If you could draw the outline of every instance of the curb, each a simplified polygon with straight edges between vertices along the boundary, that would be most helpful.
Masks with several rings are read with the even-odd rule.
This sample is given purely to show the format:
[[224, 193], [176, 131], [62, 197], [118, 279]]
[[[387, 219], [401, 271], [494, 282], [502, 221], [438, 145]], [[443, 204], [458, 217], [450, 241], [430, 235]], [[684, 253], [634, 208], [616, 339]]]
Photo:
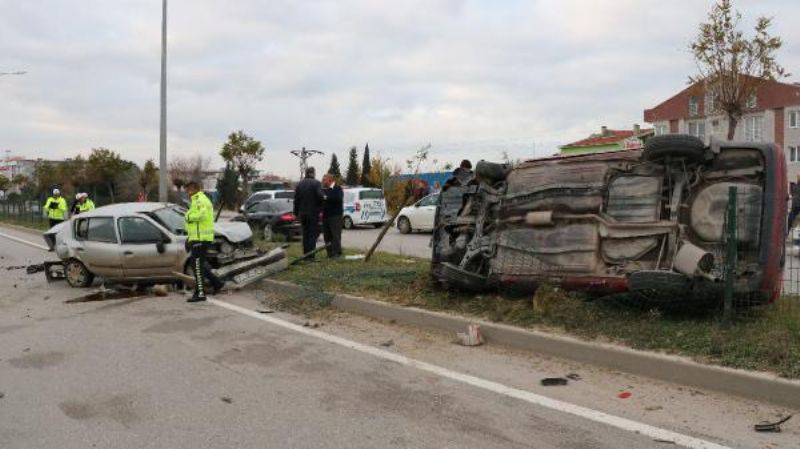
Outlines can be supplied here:
[[[482, 334], [488, 342], [516, 349], [524, 350], [593, 365], [668, 382], [730, 394], [758, 401], [764, 401], [794, 409], [800, 410], [800, 382], [781, 378], [775, 375], [698, 363], [684, 357], [636, 350], [615, 345], [585, 341], [576, 338], [523, 329], [507, 325], [494, 323], [410, 307], [404, 307], [380, 301], [344, 294], [335, 294], [331, 305], [340, 310], [378, 319], [390, 320], [427, 329], [453, 333], [463, 332], [469, 323], [480, 324]], [[288, 282], [265, 279], [262, 284], [300, 295], [308, 290], [304, 287]]]

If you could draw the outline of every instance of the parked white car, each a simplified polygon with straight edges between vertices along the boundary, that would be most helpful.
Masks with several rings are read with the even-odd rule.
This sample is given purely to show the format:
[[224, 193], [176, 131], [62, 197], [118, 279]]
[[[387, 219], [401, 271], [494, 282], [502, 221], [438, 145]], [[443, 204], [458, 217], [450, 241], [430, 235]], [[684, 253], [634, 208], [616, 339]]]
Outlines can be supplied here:
[[382, 226], [388, 219], [387, 207], [382, 189], [358, 187], [356, 188], [349, 188], [344, 190], [343, 207], [343, 225], [345, 229], [351, 229], [356, 226], [367, 225], [378, 227]]
[[439, 194], [435, 193], [427, 196], [421, 199], [413, 205], [403, 208], [398, 215], [397, 224], [397, 228], [401, 233], [406, 234], [416, 231], [432, 231], [434, 228], [435, 217], [439, 200]]

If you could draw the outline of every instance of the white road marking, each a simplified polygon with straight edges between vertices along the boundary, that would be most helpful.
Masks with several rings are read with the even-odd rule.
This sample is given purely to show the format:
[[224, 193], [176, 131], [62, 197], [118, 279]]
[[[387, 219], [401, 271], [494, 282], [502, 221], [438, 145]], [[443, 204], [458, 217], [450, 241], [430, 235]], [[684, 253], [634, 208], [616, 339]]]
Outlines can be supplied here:
[[678, 445], [693, 449], [732, 449], [729, 447], [642, 423], [540, 395], [470, 375], [461, 373], [439, 366], [409, 358], [405, 356], [298, 325], [268, 315], [264, 315], [252, 310], [219, 300], [209, 299], [209, 303], [253, 318], [354, 350], [434, 374], [439, 376], [510, 397], [522, 400], [535, 405], [576, 416], [623, 430], [643, 435], [656, 440], [673, 442]]
[[[732, 449], [732, 448], [664, 429], [540, 395], [474, 376], [461, 373], [439, 366], [409, 358], [405, 356], [305, 327], [242, 307], [219, 300], [209, 299], [208, 303], [306, 335], [380, 358], [424, 371], [465, 384], [524, 401], [542, 407], [576, 416], [623, 430], [646, 436], [656, 440], [673, 442], [678, 445], [692, 449]], [[0, 236], [24, 244], [47, 251], [47, 247], [0, 232]]]
[[42, 245], [28, 241], [24, 239], [13, 236], [0, 232], [0, 237], [4, 237], [16, 242], [24, 244], [42, 250], [47, 251], [50, 249], [46, 246]]

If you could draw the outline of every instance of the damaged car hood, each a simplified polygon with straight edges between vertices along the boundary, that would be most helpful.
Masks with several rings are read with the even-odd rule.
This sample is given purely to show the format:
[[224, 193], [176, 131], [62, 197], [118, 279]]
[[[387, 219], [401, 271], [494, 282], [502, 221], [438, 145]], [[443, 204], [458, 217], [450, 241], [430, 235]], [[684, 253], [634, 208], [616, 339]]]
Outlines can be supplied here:
[[218, 222], [214, 224], [215, 234], [222, 236], [232, 243], [237, 243], [246, 241], [252, 238], [252, 232], [247, 223], [241, 222]]

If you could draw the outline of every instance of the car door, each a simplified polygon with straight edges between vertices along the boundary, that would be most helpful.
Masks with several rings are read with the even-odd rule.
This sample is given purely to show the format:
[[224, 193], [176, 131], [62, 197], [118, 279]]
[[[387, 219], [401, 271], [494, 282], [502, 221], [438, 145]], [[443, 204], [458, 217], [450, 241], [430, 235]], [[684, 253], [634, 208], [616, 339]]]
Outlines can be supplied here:
[[161, 228], [147, 218], [139, 216], [124, 216], [117, 219], [122, 255], [122, 264], [124, 272], [126, 278], [169, 277], [173, 271], [182, 271], [178, 264], [178, 245]]
[[99, 276], [111, 279], [121, 278], [123, 274], [121, 256], [121, 251], [114, 225], [113, 217], [76, 218], [73, 231], [75, 238], [71, 245], [77, 259], [81, 261], [89, 271]]
[[432, 230], [434, 226], [435, 217], [437, 209], [438, 199], [438, 194], [433, 194], [424, 198], [418, 202], [415, 213], [416, 226], [415, 227], [419, 229]]

